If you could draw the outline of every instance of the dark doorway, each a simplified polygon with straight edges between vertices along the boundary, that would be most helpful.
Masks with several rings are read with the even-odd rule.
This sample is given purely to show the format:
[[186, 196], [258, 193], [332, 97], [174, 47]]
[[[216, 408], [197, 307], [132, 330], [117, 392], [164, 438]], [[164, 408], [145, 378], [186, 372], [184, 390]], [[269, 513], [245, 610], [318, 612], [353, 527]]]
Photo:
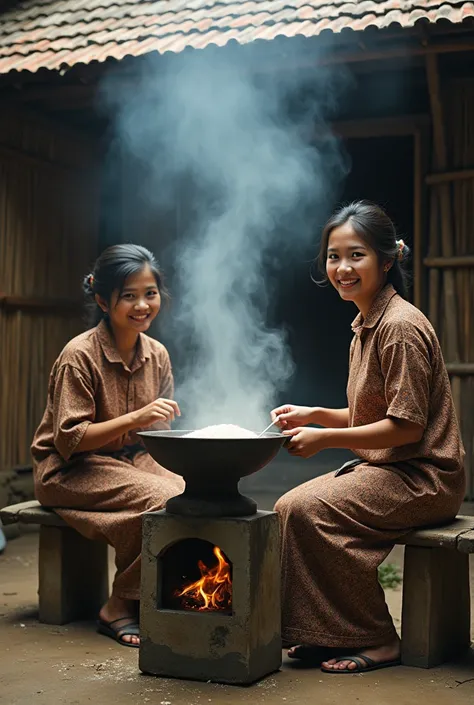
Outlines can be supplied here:
[[[287, 397], [296, 403], [337, 407], [346, 405], [345, 387], [347, 378], [349, 345], [352, 337], [351, 324], [357, 313], [355, 306], [342, 302], [331, 286], [319, 287], [310, 281], [307, 262], [296, 267], [289, 277], [284, 297], [280, 303], [282, 319], [291, 331], [290, 339], [297, 370]], [[345, 145], [352, 162], [352, 169], [346, 180], [337, 205], [359, 199], [372, 200], [383, 206], [396, 223], [399, 232], [411, 248], [412, 244], [413, 222], [413, 138], [409, 136], [355, 139], [348, 140]], [[315, 240], [320, 236], [315, 232]]]

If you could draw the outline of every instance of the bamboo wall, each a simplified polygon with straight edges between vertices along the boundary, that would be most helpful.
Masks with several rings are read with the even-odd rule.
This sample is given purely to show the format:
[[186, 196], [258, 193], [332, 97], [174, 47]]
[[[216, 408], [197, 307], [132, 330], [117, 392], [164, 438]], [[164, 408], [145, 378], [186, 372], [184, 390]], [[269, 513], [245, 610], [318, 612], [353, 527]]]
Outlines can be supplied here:
[[29, 449], [34, 431], [42, 415], [46, 401], [48, 377], [53, 362], [66, 341], [83, 329], [80, 301], [82, 277], [96, 257], [99, 221], [99, 184], [95, 145], [83, 136], [30, 117], [4, 114], [3, 109], [0, 119], [0, 472], [6, 472], [15, 466], [30, 463]]
[[474, 498], [474, 169], [474, 79], [454, 79], [440, 86], [438, 68], [433, 58], [428, 73], [433, 119], [433, 173], [427, 180], [430, 188], [429, 249], [425, 262], [429, 268], [428, 293], [429, 315], [439, 335], [451, 380], [453, 394], [466, 452], [465, 466], [468, 478], [468, 499]]

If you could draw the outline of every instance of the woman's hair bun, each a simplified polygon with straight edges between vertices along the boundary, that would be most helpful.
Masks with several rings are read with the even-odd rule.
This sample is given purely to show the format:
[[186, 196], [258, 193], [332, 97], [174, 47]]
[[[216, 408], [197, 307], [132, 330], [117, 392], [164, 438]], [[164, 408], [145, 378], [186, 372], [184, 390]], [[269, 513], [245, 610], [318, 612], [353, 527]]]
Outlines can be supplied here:
[[95, 293], [94, 288], [94, 278], [92, 273], [91, 273], [87, 275], [86, 275], [83, 280], [83, 290], [85, 295], [89, 297], [93, 297]]
[[403, 239], [396, 240], [396, 242], [398, 249], [398, 254], [397, 259], [401, 261], [405, 260], [409, 257], [410, 253], [410, 249], [406, 244]]

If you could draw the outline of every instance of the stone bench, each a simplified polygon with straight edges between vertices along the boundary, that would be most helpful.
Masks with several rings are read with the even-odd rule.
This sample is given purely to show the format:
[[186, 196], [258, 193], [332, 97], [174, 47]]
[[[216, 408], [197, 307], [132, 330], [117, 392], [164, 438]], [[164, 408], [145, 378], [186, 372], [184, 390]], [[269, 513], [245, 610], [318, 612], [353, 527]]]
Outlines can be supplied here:
[[[454, 659], [470, 646], [470, 611], [469, 554], [474, 552], [474, 517], [460, 516], [448, 525], [413, 531], [397, 542], [405, 546], [402, 617], [402, 660], [405, 665], [429, 668]], [[0, 511], [0, 517], [5, 524], [17, 523], [40, 524], [39, 570], [39, 620], [49, 624], [62, 624], [81, 618], [94, 618], [108, 595], [107, 546], [103, 543], [88, 540], [66, 525], [54, 511], [41, 507], [38, 502], [32, 501], [7, 507]]]
[[5, 525], [17, 523], [40, 525], [39, 556], [39, 619], [42, 623], [59, 625], [81, 619], [96, 618], [101, 607], [109, 597], [108, 570], [108, 548], [106, 543], [86, 539], [76, 531], [68, 526], [53, 510], [45, 509], [36, 501], [29, 501], [0, 509], [0, 518]]
[[402, 613], [402, 661], [405, 665], [428, 668], [453, 660], [469, 648], [471, 641], [469, 554], [474, 553], [474, 517], [459, 516], [452, 522], [443, 526], [415, 530], [396, 542], [405, 546]]

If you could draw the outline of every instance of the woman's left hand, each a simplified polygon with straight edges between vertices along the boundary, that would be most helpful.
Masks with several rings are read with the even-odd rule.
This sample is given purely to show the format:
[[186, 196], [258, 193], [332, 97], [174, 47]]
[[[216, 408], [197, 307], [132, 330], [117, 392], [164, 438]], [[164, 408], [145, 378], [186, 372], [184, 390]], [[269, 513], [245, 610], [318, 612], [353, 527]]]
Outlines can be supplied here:
[[283, 434], [290, 437], [287, 443], [288, 452], [292, 455], [308, 458], [327, 448], [328, 449], [326, 429], [308, 428], [301, 427], [282, 432]]

